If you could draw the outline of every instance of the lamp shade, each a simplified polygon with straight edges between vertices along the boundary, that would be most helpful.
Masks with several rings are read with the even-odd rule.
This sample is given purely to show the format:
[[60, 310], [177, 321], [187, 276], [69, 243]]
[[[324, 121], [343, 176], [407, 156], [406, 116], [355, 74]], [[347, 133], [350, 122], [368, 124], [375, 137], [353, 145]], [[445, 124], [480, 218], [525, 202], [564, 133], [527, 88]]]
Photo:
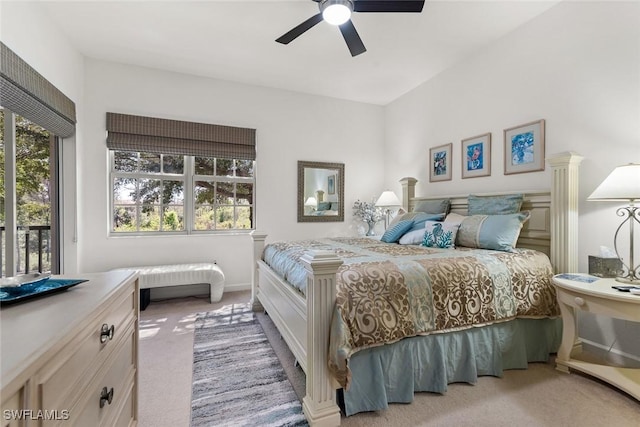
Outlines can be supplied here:
[[317, 202], [316, 198], [312, 196], [312, 197], [307, 198], [307, 199], [305, 202], [305, 206], [313, 206], [313, 207], [317, 206]]
[[640, 199], [640, 164], [636, 163], [629, 164], [616, 167], [586, 200], [634, 201]]
[[388, 190], [383, 192], [376, 202], [374, 206], [383, 207], [390, 207], [401, 206], [401, 202], [395, 194], [394, 192]]

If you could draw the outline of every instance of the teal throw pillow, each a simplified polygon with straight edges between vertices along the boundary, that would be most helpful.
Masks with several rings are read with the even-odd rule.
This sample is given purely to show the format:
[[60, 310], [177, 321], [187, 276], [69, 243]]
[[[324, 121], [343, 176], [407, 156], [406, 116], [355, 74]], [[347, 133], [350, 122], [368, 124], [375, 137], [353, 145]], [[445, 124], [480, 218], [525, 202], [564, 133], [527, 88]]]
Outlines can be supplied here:
[[425, 229], [422, 244], [422, 246], [428, 247], [447, 248], [454, 248], [455, 246], [456, 235], [458, 230], [458, 226], [454, 224], [449, 224], [441, 222], [427, 221], [425, 224]]
[[413, 220], [402, 220], [387, 229], [381, 238], [381, 241], [388, 243], [395, 243], [411, 228], [413, 224]]
[[497, 250], [509, 252], [513, 252], [517, 242], [519, 235], [524, 223], [529, 219], [530, 215], [529, 211], [523, 211], [516, 214], [500, 215], [475, 215], [466, 217], [462, 222], [457, 233], [456, 241], [456, 245], [465, 247]]
[[492, 196], [482, 196], [468, 195], [468, 215], [495, 215], [514, 214], [520, 212], [524, 197], [522, 194], [510, 194], [512, 195]]

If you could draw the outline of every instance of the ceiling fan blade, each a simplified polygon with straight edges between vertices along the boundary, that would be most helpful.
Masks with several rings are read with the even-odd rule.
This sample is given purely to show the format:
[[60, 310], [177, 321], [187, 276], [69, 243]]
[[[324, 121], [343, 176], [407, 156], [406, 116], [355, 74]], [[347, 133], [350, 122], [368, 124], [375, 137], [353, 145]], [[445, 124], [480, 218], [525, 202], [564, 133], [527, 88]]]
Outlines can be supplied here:
[[422, 12], [425, 1], [423, 0], [353, 0], [354, 12]]
[[317, 24], [323, 20], [322, 13], [318, 13], [297, 26], [277, 39], [275, 41], [284, 44], [288, 44], [292, 41]]
[[339, 26], [340, 30], [351, 53], [352, 57], [354, 57], [366, 51], [365, 47], [351, 20], [349, 20], [343, 24]]

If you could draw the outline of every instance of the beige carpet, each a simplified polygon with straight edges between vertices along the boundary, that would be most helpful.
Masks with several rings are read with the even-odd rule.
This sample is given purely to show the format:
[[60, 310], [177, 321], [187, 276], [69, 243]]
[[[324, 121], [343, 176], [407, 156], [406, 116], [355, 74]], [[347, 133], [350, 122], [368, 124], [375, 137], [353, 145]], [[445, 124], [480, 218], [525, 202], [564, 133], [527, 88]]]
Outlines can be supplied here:
[[[527, 370], [507, 371], [503, 378], [481, 377], [477, 385], [451, 384], [446, 395], [419, 393], [412, 404], [393, 404], [388, 411], [359, 414], [341, 420], [344, 426], [558, 426], [591, 426], [640, 427], [640, 403], [606, 384], [578, 374], [567, 375], [556, 371], [551, 362], [547, 364], [531, 364]], [[193, 323], [197, 313], [216, 309], [231, 304], [248, 302], [249, 292], [225, 293], [221, 303], [209, 304], [207, 297], [176, 299], [152, 303], [140, 316], [139, 427], [189, 427], [193, 344]], [[260, 315], [259, 319], [299, 396], [304, 393], [304, 375], [299, 368], [294, 366], [293, 358], [267, 316]]]

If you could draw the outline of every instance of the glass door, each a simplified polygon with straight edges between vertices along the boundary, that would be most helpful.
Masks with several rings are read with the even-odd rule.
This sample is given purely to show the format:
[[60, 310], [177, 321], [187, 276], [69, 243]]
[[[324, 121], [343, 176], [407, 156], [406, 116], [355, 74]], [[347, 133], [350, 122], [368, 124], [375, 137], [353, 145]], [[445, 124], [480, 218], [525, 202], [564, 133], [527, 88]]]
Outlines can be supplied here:
[[[40, 272], [59, 273], [60, 249], [58, 231], [58, 149], [59, 139], [40, 126], [7, 110], [0, 109], [0, 205], [0, 235], [2, 258], [1, 268], [2, 276]], [[12, 125], [11, 129], [5, 128]]]

